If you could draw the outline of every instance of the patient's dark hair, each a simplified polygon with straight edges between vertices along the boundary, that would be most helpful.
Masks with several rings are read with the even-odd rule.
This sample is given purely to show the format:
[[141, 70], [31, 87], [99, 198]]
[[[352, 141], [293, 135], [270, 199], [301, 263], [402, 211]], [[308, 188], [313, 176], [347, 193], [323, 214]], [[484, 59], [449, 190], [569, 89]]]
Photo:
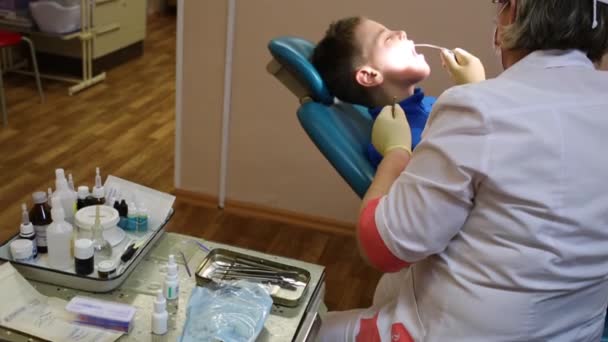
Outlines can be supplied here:
[[356, 80], [356, 71], [355, 64], [358, 57], [361, 56], [361, 48], [357, 42], [355, 36], [355, 32], [363, 18], [359, 17], [348, 17], [332, 23], [326, 32], [324, 37], [317, 45], [314, 50], [311, 62], [320, 74], [332, 94], [342, 101], [358, 104], [370, 107], [374, 105], [371, 94], [371, 89], [361, 86]]

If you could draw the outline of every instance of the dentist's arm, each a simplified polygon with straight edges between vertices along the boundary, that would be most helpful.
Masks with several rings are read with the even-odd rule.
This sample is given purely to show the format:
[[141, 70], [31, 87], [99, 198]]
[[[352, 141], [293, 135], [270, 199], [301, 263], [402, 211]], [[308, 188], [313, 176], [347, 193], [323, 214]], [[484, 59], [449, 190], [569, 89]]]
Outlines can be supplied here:
[[359, 250], [362, 257], [368, 264], [374, 264], [369, 259], [361, 245], [370, 242], [361, 240], [368, 239], [366, 231], [370, 231], [364, 226], [375, 225], [374, 219], [375, 209], [380, 198], [386, 195], [395, 181], [403, 171], [409, 162], [411, 155], [411, 133], [409, 125], [404, 112], [400, 106], [396, 104], [393, 118], [393, 110], [392, 106], [387, 106], [381, 111], [374, 124], [372, 132], [372, 143], [377, 150], [383, 155], [383, 159], [378, 167], [373, 181], [365, 195], [362, 202], [359, 213], [358, 234], [358, 239]]

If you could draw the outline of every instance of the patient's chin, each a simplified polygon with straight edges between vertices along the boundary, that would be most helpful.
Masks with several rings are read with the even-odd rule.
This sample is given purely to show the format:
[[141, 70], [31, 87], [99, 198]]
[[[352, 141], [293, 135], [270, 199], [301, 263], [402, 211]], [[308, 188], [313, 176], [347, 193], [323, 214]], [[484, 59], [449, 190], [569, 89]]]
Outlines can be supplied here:
[[395, 74], [395, 80], [401, 83], [404, 82], [410, 84], [415, 84], [419, 83], [423, 81], [430, 76], [430, 68], [426, 68], [422, 67], [422, 68], [411, 69], [411, 68], [400, 72], [397, 74]]

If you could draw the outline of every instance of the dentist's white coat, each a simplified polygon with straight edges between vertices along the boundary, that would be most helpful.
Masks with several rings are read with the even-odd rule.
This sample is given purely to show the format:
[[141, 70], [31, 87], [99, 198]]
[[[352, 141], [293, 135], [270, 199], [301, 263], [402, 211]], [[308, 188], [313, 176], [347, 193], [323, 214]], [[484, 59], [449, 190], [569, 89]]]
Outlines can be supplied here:
[[496, 78], [481, 83], [452, 88], [444, 93], [435, 104], [424, 133], [410, 163], [386, 196], [381, 199], [375, 212], [377, 235], [384, 249], [367, 248], [368, 255], [388, 254], [393, 258], [385, 267], [404, 262], [411, 263], [409, 269], [385, 276], [377, 290], [374, 308], [331, 314], [323, 331], [330, 332], [332, 324], [345, 328], [325, 340], [360, 340], [375, 325], [382, 341], [402, 341], [409, 341], [407, 334], [415, 341], [599, 341], [608, 304], [608, 73], [598, 71], [581, 51], [535, 51]]

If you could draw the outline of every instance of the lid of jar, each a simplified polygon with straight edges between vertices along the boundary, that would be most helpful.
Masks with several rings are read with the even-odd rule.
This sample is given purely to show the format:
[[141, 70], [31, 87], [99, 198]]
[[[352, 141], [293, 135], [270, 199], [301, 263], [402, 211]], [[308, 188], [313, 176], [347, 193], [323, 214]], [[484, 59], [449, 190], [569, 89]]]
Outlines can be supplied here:
[[89, 190], [88, 186], [79, 186], [77, 190], [77, 194], [79, 199], [85, 199], [89, 194]]
[[25, 235], [34, 235], [34, 228], [32, 223], [31, 222], [28, 224], [22, 224], [20, 227], [20, 234]]
[[39, 204], [47, 202], [47, 193], [43, 192], [34, 192], [32, 196], [33, 200], [33, 201], [35, 204]]
[[110, 273], [116, 270], [116, 264], [114, 261], [110, 260], [104, 260], [102, 261], [101, 261], [97, 264], [98, 272], [101, 272]]
[[10, 248], [13, 258], [23, 259], [31, 256], [33, 252], [33, 241], [26, 239], [17, 239], [10, 243]]
[[92, 196], [97, 199], [104, 198], [105, 194], [105, 191], [103, 187], [94, 187], [92, 192]]
[[92, 240], [88, 239], [79, 239], [75, 241], [74, 246], [74, 255], [76, 259], [80, 259], [82, 260], [92, 258], [94, 254], [94, 249]]
[[[78, 227], [82, 229], [90, 230], [95, 223], [96, 209], [97, 206], [89, 206], [78, 210], [75, 216], [75, 222]], [[100, 205], [100, 223], [104, 230], [116, 227], [116, 226], [119, 221], [119, 214], [117, 210], [110, 206]]]

